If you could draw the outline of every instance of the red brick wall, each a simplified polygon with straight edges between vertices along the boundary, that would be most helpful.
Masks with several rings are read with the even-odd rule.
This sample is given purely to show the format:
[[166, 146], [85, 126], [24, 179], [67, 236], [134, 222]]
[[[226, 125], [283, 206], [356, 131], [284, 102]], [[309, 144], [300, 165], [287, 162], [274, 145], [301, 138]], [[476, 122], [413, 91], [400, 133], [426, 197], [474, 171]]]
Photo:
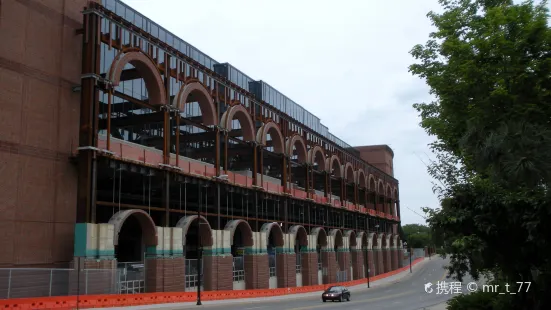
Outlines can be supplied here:
[[74, 227], [76, 216], [77, 188], [77, 168], [68, 160], [78, 142], [80, 115], [80, 93], [72, 91], [72, 87], [81, 83], [82, 35], [76, 35], [75, 31], [82, 28], [82, 10], [89, 0], [58, 0], [54, 1], [1, 1], [0, 18], [0, 95], [0, 164], [2, 172], [0, 179], [0, 189], [2, 200], [0, 204], [0, 267], [32, 266], [55, 268], [57, 264], [68, 264], [73, 260]]
[[376, 249], [377, 263], [377, 275], [385, 273], [384, 262], [384, 258], [383, 251], [382, 249], [378, 249], [377, 251]]
[[223, 257], [224, 256], [205, 256], [203, 260], [204, 264], [205, 264], [203, 268], [204, 274], [204, 287], [205, 291], [228, 290], [233, 290], [233, 259], [231, 255]]
[[364, 268], [363, 267], [365, 264], [365, 258], [364, 260], [365, 255], [364, 251], [355, 251], [351, 253], [352, 257], [353, 267], [353, 279], [358, 279], [365, 278]]
[[[62, 271], [57, 271], [53, 274], [53, 278], [52, 294], [59, 293], [68, 290], [67, 295], [76, 295], [79, 290], [81, 294], [112, 294], [117, 292], [114, 291], [117, 273], [116, 272], [117, 260], [101, 260], [81, 258], [80, 277], [78, 275], [78, 267], [75, 263], [76, 258], [70, 265], [71, 270], [64, 275]], [[36, 274], [30, 274], [26, 273], [27, 277], [12, 277], [11, 290], [10, 298], [35, 297], [33, 296], [42, 295], [40, 291], [49, 290], [50, 273], [39, 274], [38, 270]], [[44, 283], [49, 285], [43, 287], [39, 286], [37, 288], [36, 283]], [[63, 277], [68, 278], [68, 287], [61, 286], [67, 286], [67, 282], [62, 280]], [[56, 285], [56, 277], [60, 285]], [[29, 292], [24, 288], [29, 287]], [[45, 295], [49, 295], [48, 291]], [[105, 269], [105, 272], [100, 271]], [[78, 284], [80, 281], [80, 288]]]
[[146, 258], [145, 267], [145, 278], [146, 292], [170, 292], [185, 291], [185, 257], [179, 257], [173, 258], [171, 257], [164, 258]]
[[302, 253], [302, 282], [303, 286], [318, 285], [318, 272], [317, 253], [313, 252], [306, 253]]
[[399, 268], [398, 261], [398, 251], [396, 249], [392, 249], [391, 252], [391, 258], [392, 262], [391, 264], [392, 270], [395, 270]]
[[276, 256], [276, 273], [278, 286], [279, 288], [290, 287], [296, 287], [296, 268], [295, 270], [296, 262], [296, 255], [293, 253], [277, 253]]
[[327, 273], [323, 275], [323, 280], [324, 284], [333, 283], [337, 282], [336, 281], [336, 273], [337, 267], [336, 254], [333, 250], [329, 252], [322, 252], [322, 267], [327, 269]]
[[391, 250], [389, 249], [385, 249], [384, 252], [384, 273], [392, 271], [391, 266]]
[[246, 289], [269, 289], [269, 272], [268, 255], [245, 255], [244, 258], [245, 277], [245, 281]]
[[377, 274], [376, 261], [375, 262], [376, 256], [373, 251], [374, 250], [368, 250], [368, 256], [369, 270], [370, 276], [374, 276]]

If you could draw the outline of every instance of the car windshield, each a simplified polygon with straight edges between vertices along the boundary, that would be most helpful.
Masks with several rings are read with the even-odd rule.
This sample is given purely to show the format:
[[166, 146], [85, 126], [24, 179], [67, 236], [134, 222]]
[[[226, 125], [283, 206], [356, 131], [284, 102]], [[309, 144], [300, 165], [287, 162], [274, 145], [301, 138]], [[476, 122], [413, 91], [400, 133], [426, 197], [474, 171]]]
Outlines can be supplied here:
[[332, 287], [327, 290], [329, 292], [340, 292], [340, 288], [338, 287]]

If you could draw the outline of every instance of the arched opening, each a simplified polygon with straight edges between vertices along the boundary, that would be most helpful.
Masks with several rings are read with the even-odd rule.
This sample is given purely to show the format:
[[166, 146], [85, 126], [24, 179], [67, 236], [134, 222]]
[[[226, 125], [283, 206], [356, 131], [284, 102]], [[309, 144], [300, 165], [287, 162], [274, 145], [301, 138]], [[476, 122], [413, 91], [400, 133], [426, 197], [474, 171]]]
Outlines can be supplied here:
[[355, 201], [355, 175], [353, 167], [351, 163], [347, 162], [345, 165], [344, 170], [344, 183], [346, 199], [345, 200], [350, 203], [354, 203]]
[[253, 150], [248, 142], [255, 142], [255, 129], [253, 121], [248, 112], [239, 101], [234, 101], [232, 106], [227, 109], [221, 117], [220, 126], [227, 131], [225, 142], [227, 150], [227, 154], [223, 152], [222, 157], [222, 162], [225, 165], [224, 170], [230, 170], [236, 173], [252, 178], [254, 169], [253, 164], [255, 161], [253, 157]]
[[347, 254], [345, 256], [346, 261], [345, 262], [345, 266], [347, 266], [346, 270], [348, 275], [347, 277], [347, 281], [354, 280], [358, 278], [356, 270], [357, 266], [356, 261], [358, 252], [356, 251], [357, 247], [357, 238], [356, 233], [352, 230], [348, 230], [344, 233], [344, 237], [348, 242], [348, 247], [347, 252], [342, 251]]
[[329, 171], [329, 187], [330, 185], [329, 191], [330, 197], [332, 201], [335, 200], [342, 201], [345, 197], [341, 197], [342, 193], [342, 186], [343, 168], [339, 159], [336, 155], [332, 155], [331, 157], [327, 159], [328, 163], [327, 164]]
[[296, 286], [299, 287], [303, 285], [302, 260], [302, 254], [306, 251], [308, 244], [307, 232], [303, 226], [299, 225], [296, 225], [289, 228], [289, 233], [294, 240], [294, 251], [296, 259], [295, 271], [296, 273]]
[[295, 134], [287, 140], [286, 148], [287, 154], [289, 157], [288, 168], [289, 166], [289, 181], [293, 188], [305, 191], [306, 189], [306, 179], [307, 181], [306, 173], [307, 153], [306, 144], [303, 138], [299, 135]]
[[252, 229], [246, 221], [242, 220], [234, 220], [227, 223], [225, 229], [226, 230], [230, 231], [231, 252], [233, 259], [233, 286], [234, 290], [242, 290], [246, 288], [245, 277], [245, 268], [244, 259], [246, 248], [253, 246]]
[[261, 228], [261, 232], [266, 233], [267, 239], [267, 252], [268, 256], [269, 280], [269, 288], [278, 288], [277, 273], [277, 256], [278, 248], [281, 249], [284, 245], [284, 236], [281, 227], [278, 223], [264, 223]]
[[326, 249], [327, 245], [327, 235], [324, 229], [320, 227], [317, 227], [312, 229], [311, 234], [315, 236], [316, 244], [316, 251], [318, 260], [318, 283], [320, 284], [324, 284], [323, 277], [323, 271], [324, 259], [322, 254], [324, 249]]
[[[144, 261], [146, 254], [147, 247], [155, 247], [157, 244], [157, 237], [155, 224], [150, 216], [142, 210], [132, 210], [120, 211], [114, 214], [108, 222], [114, 226], [114, 243], [115, 257], [117, 260], [117, 268], [124, 276], [118, 280], [119, 284], [123, 287], [125, 292], [132, 293], [136, 293], [145, 292], [145, 276]], [[125, 290], [132, 286], [132, 291]]]
[[162, 154], [164, 147], [164, 112], [159, 108], [166, 104], [167, 98], [163, 80], [154, 63], [149, 56], [134, 47], [120, 52], [115, 49], [104, 49], [100, 68], [101, 76], [112, 81], [113, 88], [103, 88], [99, 90], [98, 120], [98, 143], [101, 148], [108, 148], [119, 153], [122, 145], [136, 146], [136, 144], [148, 147], [153, 154]]
[[385, 212], [385, 191], [384, 184], [382, 180], [379, 180], [378, 183], [378, 188], [377, 193], [378, 197], [377, 206], [377, 211], [384, 212]]
[[320, 146], [317, 145], [309, 149], [308, 154], [309, 162], [312, 166], [311, 179], [310, 177], [311, 187], [317, 196], [321, 197], [325, 197], [325, 178], [324, 174], [327, 169], [325, 159], [325, 154], [323, 150]]
[[285, 153], [285, 148], [283, 136], [277, 124], [272, 121], [263, 124], [259, 129], [257, 133], [257, 143], [263, 146], [263, 149], [260, 160], [260, 165], [262, 168], [263, 182], [270, 182], [277, 185], [281, 185], [281, 181], [283, 173], [283, 162], [282, 158]]
[[342, 255], [343, 249], [343, 236], [341, 231], [337, 229], [333, 229], [329, 231], [329, 235], [333, 237], [334, 245], [335, 258], [337, 263], [337, 282], [346, 281], [346, 273], [345, 264], [346, 259], [345, 255]]
[[387, 214], [394, 215], [394, 211], [392, 207], [392, 191], [390, 186], [387, 182], [385, 196], [385, 213]]
[[368, 179], [369, 181], [368, 192], [368, 201], [367, 206], [368, 204], [368, 210], [372, 210], [376, 211], [377, 209], [377, 197], [378, 197], [377, 193], [377, 189], [375, 179], [373, 175], [369, 175]]
[[399, 221], [399, 215], [400, 217], [398, 206], [398, 191], [396, 187], [395, 186], [393, 193], [393, 205], [394, 213], [398, 218]]
[[[205, 218], [194, 215], [181, 218], [178, 222], [175, 227], [182, 228], [182, 240], [185, 259], [185, 287], [186, 291], [192, 291], [196, 290], [198, 283], [199, 275], [204, 276], [204, 259], [200, 252], [203, 251], [204, 247], [209, 247], [213, 244], [211, 227]], [[199, 258], [203, 259], [203, 263], [199, 265]], [[201, 266], [203, 270], [199, 273], [199, 266]]]
[[170, 139], [171, 151], [171, 157], [181, 156], [186, 160], [192, 162], [196, 160], [205, 163], [210, 167], [214, 167], [216, 150], [216, 132], [213, 126], [218, 125], [218, 119], [216, 112], [215, 104], [208, 88], [198, 81], [192, 79], [186, 83], [182, 81], [171, 78], [172, 85], [171, 90], [172, 104], [173, 108], [177, 109], [178, 113], [170, 118], [171, 135]]
[[367, 181], [366, 176], [364, 171], [361, 168], [357, 170], [357, 174], [358, 194], [358, 204], [361, 206], [365, 207], [368, 205], [366, 205], [368, 198]]

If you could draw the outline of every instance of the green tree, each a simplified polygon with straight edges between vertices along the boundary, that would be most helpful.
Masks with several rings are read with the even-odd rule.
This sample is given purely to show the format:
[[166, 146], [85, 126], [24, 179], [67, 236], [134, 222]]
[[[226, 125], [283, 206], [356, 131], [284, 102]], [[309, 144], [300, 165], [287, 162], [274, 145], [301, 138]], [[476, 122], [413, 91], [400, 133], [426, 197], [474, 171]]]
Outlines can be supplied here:
[[511, 302], [494, 303], [514, 309], [551, 309], [549, 292], [551, 288], [551, 248], [547, 239], [551, 234], [551, 200], [549, 189], [551, 170], [551, 31], [548, 25], [547, 1], [536, 3], [529, 1], [516, 4], [509, 0], [439, 0], [444, 9], [441, 14], [430, 12], [428, 16], [436, 28], [425, 45], [415, 46], [410, 53], [419, 61], [409, 67], [413, 74], [425, 79], [435, 100], [431, 103], [414, 104], [421, 117], [421, 126], [437, 140], [431, 146], [437, 160], [429, 167], [429, 173], [439, 182], [434, 187], [441, 200], [441, 208], [437, 210], [426, 210], [429, 216], [428, 223], [434, 233], [444, 239], [444, 250], [451, 258], [450, 273], [461, 279], [466, 272], [476, 278], [486, 271], [511, 284], [521, 281], [532, 283], [530, 292], [513, 295]]
[[408, 247], [417, 248], [422, 248], [426, 247], [431, 246], [431, 236], [430, 229], [428, 226], [417, 224], [408, 224], [402, 226], [403, 231], [407, 242], [408, 242]]

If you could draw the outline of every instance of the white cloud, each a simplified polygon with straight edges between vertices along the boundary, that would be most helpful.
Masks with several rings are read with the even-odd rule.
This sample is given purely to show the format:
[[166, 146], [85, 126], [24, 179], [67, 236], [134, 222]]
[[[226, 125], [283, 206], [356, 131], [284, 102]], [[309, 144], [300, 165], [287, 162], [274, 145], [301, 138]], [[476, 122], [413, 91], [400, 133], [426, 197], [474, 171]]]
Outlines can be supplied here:
[[438, 207], [438, 202], [432, 191], [431, 179], [424, 166], [415, 154], [430, 154], [426, 145], [432, 141], [418, 125], [419, 119], [415, 110], [411, 107], [412, 103], [430, 100], [426, 85], [408, 72], [407, 67], [414, 61], [408, 52], [415, 44], [424, 43], [432, 29], [426, 15], [431, 10], [439, 10], [437, 0], [396, 1], [364, 0], [331, 1], [309, 0], [256, 1], [250, 0], [218, 1], [145, 0], [125, 0], [128, 4], [170, 31], [218, 61], [230, 63], [254, 79], [262, 79], [320, 118], [334, 134], [351, 145], [389, 144], [395, 152], [395, 176], [400, 180], [402, 224], [424, 222], [422, 218], [410, 211], [406, 206], [419, 212], [422, 206]]

